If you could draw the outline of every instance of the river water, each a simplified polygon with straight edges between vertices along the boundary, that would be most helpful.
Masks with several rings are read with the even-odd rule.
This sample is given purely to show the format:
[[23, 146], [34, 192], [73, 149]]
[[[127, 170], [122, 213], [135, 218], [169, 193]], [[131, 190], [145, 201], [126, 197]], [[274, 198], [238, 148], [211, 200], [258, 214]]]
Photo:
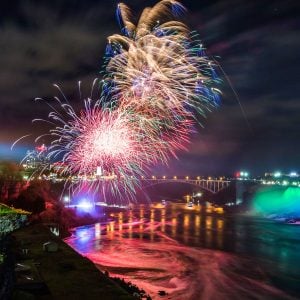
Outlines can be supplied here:
[[117, 276], [134, 283], [151, 295], [153, 299], [162, 299], [157, 294], [159, 290], [165, 290], [169, 295], [165, 299], [195, 300], [202, 299], [238, 299], [300, 299], [300, 226], [277, 223], [273, 221], [248, 215], [228, 214], [209, 208], [198, 206], [189, 208], [182, 204], [169, 204], [165, 207], [159, 204], [150, 206], [136, 206], [132, 211], [113, 213], [114, 221], [87, 226], [74, 229], [72, 237], [65, 239], [67, 243], [77, 251], [91, 260], [102, 270], [108, 270], [111, 276]]

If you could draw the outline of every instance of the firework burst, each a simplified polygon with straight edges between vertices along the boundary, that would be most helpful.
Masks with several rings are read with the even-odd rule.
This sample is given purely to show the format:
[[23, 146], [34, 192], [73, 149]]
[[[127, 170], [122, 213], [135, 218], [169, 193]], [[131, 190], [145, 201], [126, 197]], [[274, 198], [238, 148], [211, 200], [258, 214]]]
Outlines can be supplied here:
[[219, 104], [220, 91], [215, 86], [220, 82], [215, 71], [215, 65], [207, 56], [197, 34], [190, 32], [186, 25], [173, 18], [186, 10], [178, 1], [163, 0], [151, 8], [145, 8], [136, 24], [132, 21], [131, 12], [125, 4], [119, 3], [117, 10], [117, 16], [123, 34], [114, 34], [108, 38], [103, 79], [100, 86], [101, 95], [98, 100], [92, 102], [91, 97], [84, 100], [84, 107], [80, 112], [76, 112], [63, 95], [63, 100], [55, 97], [60, 107], [50, 112], [48, 122], [52, 126], [48, 134], [52, 140], [49, 150], [48, 158], [53, 161], [62, 162], [57, 170], [66, 176], [75, 176], [80, 181], [78, 186], [87, 185], [95, 191], [102, 191], [104, 197], [109, 194], [132, 198], [139, 183], [139, 179], [153, 164], [160, 163], [166, 164], [170, 158], [176, 156], [176, 151], [185, 149], [190, 140], [190, 136], [194, 130], [194, 124], [199, 121], [199, 116], [203, 116]]
[[153, 132], [154, 140], [158, 140], [163, 136], [167, 136], [168, 146], [164, 148], [164, 160], [167, 161], [170, 156], [174, 156], [177, 149], [183, 149], [188, 142], [191, 134], [194, 130], [193, 124], [200, 121], [199, 116], [203, 116], [218, 105], [221, 92], [215, 86], [220, 82], [215, 71], [215, 65], [207, 56], [197, 34], [190, 32], [186, 25], [181, 22], [173, 20], [173, 16], [184, 11], [184, 7], [178, 2], [163, 0], [151, 8], [147, 8], [143, 11], [137, 25], [132, 21], [130, 9], [123, 3], [118, 5], [117, 14], [119, 22], [122, 27], [122, 35], [114, 34], [108, 38], [106, 67], [102, 87], [104, 98], [108, 97], [113, 104], [120, 109], [134, 115], [146, 132]]
[[55, 161], [60, 163], [53, 165], [54, 170], [61, 175], [70, 180], [72, 189], [78, 191], [83, 188], [86, 190], [97, 192], [101, 191], [103, 197], [108, 194], [117, 195], [132, 196], [138, 183], [137, 177], [144, 175], [143, 171], [149, 163], [149, 157], [153, 156], [153, 153], [149, 153], [152, 143], [143, 141], [143, 133], [127, 114], [118, 110], [112, 110], [108, 107], [104, 105], [100, 99], [94, 101], [90, 98], [84, 99], [84, 107], [77, 113], [63, 94], [59, 88], [63, 96], [62, 99], [54, 97], [59, 107], [48, 104], [53, 110], [48, 114], [48, 120], [37, 119], [33, 122], [46, 122], [51, 125], [48, 133], [38, 137], [35, 142], [47, 136], [51, 138], [51, 144], [48, 148], [48, 160], [52, 162]]
[[209, 60], [196, 34], [190, 33], [186, 25], [178, 21], [170, 20], [174, 11], [182, 11], [183, 7], [179, 2], [163, 0], [153, 7], [145, 9], [136, 25], [131, 21], [129, 8], [124, 4], [118, 4], [118, 13], [120, 24], [124, 24], [123, 35], [114, 34], [108, 38], [106, 71], [104, 83], [104, 93], [107, 86], [111, 87], [109, 94], [111, 101], [127, 110], [143, 115], [156, 116], [158, 121], [167, 119], [171, 124], [180, 116], [185, 119], [190, 118], [197, 118], [198, 114], [203, 115], [218, 104], [220, 91], [214, 87], [218, 81], [214, 68], [214, 62]]

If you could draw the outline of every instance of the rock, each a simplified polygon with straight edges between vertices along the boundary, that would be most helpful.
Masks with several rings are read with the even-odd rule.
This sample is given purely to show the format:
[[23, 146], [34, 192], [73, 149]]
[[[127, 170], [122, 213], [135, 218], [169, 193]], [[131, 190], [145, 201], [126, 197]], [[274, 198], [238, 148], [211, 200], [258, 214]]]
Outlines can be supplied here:
[[167, 294], [164, 290], [160, 290], [159, 292], [158, 290], [158, 294], [161, 296], [166, 296]]

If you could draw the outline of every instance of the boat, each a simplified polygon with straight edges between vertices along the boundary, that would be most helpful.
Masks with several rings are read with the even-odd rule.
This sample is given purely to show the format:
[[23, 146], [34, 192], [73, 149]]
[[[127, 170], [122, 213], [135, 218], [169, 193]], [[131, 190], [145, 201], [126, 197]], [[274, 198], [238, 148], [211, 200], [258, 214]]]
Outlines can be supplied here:
[[191, 202], [188, 202], [186, 206], [189, 208], [193, 208], [194, 205], [193, 202], [189, 201]]

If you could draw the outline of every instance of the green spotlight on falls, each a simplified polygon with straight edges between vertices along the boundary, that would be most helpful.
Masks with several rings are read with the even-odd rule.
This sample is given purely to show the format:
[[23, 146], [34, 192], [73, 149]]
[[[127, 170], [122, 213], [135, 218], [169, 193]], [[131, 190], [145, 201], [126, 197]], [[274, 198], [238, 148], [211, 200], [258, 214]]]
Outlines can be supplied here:
[[277, 217], [275, 216], [292, 217], [300, 217], [300, 188], [296, 187], [280, 188], [276, 188], [268, 188], [257, 192], [254, 197], [253, 206], [255, 212], [260, 213], [266, 216], [272, 216]]

